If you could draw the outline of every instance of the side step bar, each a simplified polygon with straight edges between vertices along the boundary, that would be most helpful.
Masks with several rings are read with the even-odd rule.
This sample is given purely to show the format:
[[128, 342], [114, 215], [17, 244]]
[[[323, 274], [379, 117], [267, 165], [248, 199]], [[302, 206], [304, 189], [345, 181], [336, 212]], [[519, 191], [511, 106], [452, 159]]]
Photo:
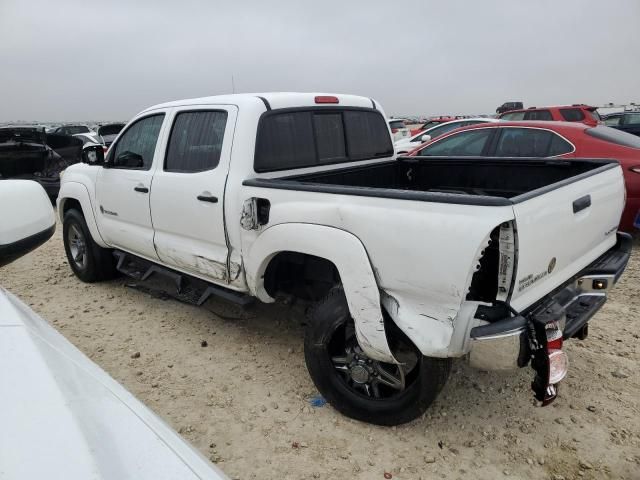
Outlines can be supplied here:
[[254, 298], [248, 295], [218, 286], [192, 276], [164, 267], [122, 251], [116, 250], [112, 253], [117, 260], [116, 269], [123, 274], [141, 282], [145, 281], [155, 274], [168, 278], [175, 283], [175, 293], [165, 292], [172, 297], [184, 302], [199, 306], [203, 304], [212, 296], [216, 296], [241, 306], [246, 306], [254, 302]]

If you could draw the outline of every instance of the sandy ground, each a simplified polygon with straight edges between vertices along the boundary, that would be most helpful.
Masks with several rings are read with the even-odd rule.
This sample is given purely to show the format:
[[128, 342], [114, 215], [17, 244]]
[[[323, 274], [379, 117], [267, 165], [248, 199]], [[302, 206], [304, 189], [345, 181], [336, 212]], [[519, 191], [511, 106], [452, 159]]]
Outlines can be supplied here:
[[306, 371], [302, 354], [303, 333], [301, 308], [260, 305], [246, 311], [217, 299], [199, 308], [160, 298], [127, 287], [125, 278], [101, 284], [85, 285], [75, 278], [67, 265], [59, 229], [54, 238], [38, 250], [1, 270], [0, 283], [27, 303], [98, 364], [168, 422], [233, 479], [381, 479], [385, 478], [404, 479], [458, 478], [597, 479], [640, 479], [640, 434], [639, 313], [640, 253], [635, 253], [624, 277], [605, 307], [592, 322], [590, 336], [585, 342], [571, 341], [567, 348], [572, 366], [555, 403], [545, 408], [533, 407], [529, 387], [531, 369], [502, 374], [473, 371], [462, 361], [456, 362], [448, 385], [425, 417], [399, 428], [372, 427], [343, 417], [329, 406], [312, 407], [309, 401], [317, 393]]

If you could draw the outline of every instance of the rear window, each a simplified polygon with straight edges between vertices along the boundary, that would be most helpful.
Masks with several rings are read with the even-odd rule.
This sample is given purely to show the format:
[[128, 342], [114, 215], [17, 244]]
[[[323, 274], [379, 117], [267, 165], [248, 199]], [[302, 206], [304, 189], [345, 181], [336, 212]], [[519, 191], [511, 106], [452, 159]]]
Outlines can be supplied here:
[[582, 111], [576, 108], [577, 109], [560, 109], [560, 113], [564, 120], [571, 122], [578, 122], [583, 121], [585, 117]]
[[586, 134], [601, 140], [618, 145], [628, 147], [640, 149], [640, 137], [634, 135], [620, 130], [604, 126], [598, 126], [596, 127], [585, 130]]
[[403, 121], [399, 120], [397, 121], [391, 121], [389, 122], [390, 128], [395, 129], [400, 129], [405, 128], [405, 125]]
[[254, 166], [255, 172], [264, 172], [308, 167], [392, 156], [393, 148], [385, 119], [379, 112], [371, 110], [349, 109], [323, 109], [314, 110], [302, 110], [268, 113], [261, 120], [258, 131]]

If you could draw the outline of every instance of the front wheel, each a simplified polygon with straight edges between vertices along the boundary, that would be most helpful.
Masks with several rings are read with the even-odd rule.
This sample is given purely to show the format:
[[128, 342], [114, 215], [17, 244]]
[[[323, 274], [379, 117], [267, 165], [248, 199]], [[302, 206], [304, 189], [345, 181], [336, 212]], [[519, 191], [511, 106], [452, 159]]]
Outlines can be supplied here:
[[376, 361], [367, 357], [358, 344], [353, 320], [350, 316], [343, 288], [334, 288], [325, 299], [321, 301], [311, 310], [305, 337], [305, 359], [311, 378], [320, 392], [333, 407], [348, 417], [379, 425], [396, 425], [408, 422], [423, 414], [442, 389], [450, 373], [451, 359], [432, 358], [423, 356], [406, 336], [395, 325], [390, 324], [387, 332], [388, 340], [395, 357], [401, 364], [397, 365]]
[[75, 209], [71, 209], [65, 213], [63, 223], [63, 238], [66, 255], [71, 268], [77, 277], [81, 280], [88, 283], [113, 278], [117, 275], [114, 258], [110, 250], [102, 248], [94, 242], [82, 213]]

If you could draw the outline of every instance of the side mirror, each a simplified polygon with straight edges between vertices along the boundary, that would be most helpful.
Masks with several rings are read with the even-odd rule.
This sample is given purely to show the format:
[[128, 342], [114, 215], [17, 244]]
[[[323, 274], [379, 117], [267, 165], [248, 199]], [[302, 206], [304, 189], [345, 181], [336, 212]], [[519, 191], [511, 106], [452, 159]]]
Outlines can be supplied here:
[[422, 143], [430, 141], [433, 138], [430, 135], [426, 134], [421, 137], [421, 141], [424, 142]]
[[28, 253], [47, 241], [53, 234], [55, 230], [55, 216], [51, 201], [44, 189], [38, 182], [27, 180], [2, 180], [0, 184], [0, 217], [2, 221], [0, 225], [0, 267], [1, 267]]
[[82, 162], [91, 165], [104, 165], [104, 146], [97, 144], [93, 145], [89, 145], [83, 148], [82, 155]]
[[129, 151], [125, 151], [116, 157], [114, 166], [126, 168], [142, 168], [144, 165], [144, 161], [142, 156], [136, 153]]

